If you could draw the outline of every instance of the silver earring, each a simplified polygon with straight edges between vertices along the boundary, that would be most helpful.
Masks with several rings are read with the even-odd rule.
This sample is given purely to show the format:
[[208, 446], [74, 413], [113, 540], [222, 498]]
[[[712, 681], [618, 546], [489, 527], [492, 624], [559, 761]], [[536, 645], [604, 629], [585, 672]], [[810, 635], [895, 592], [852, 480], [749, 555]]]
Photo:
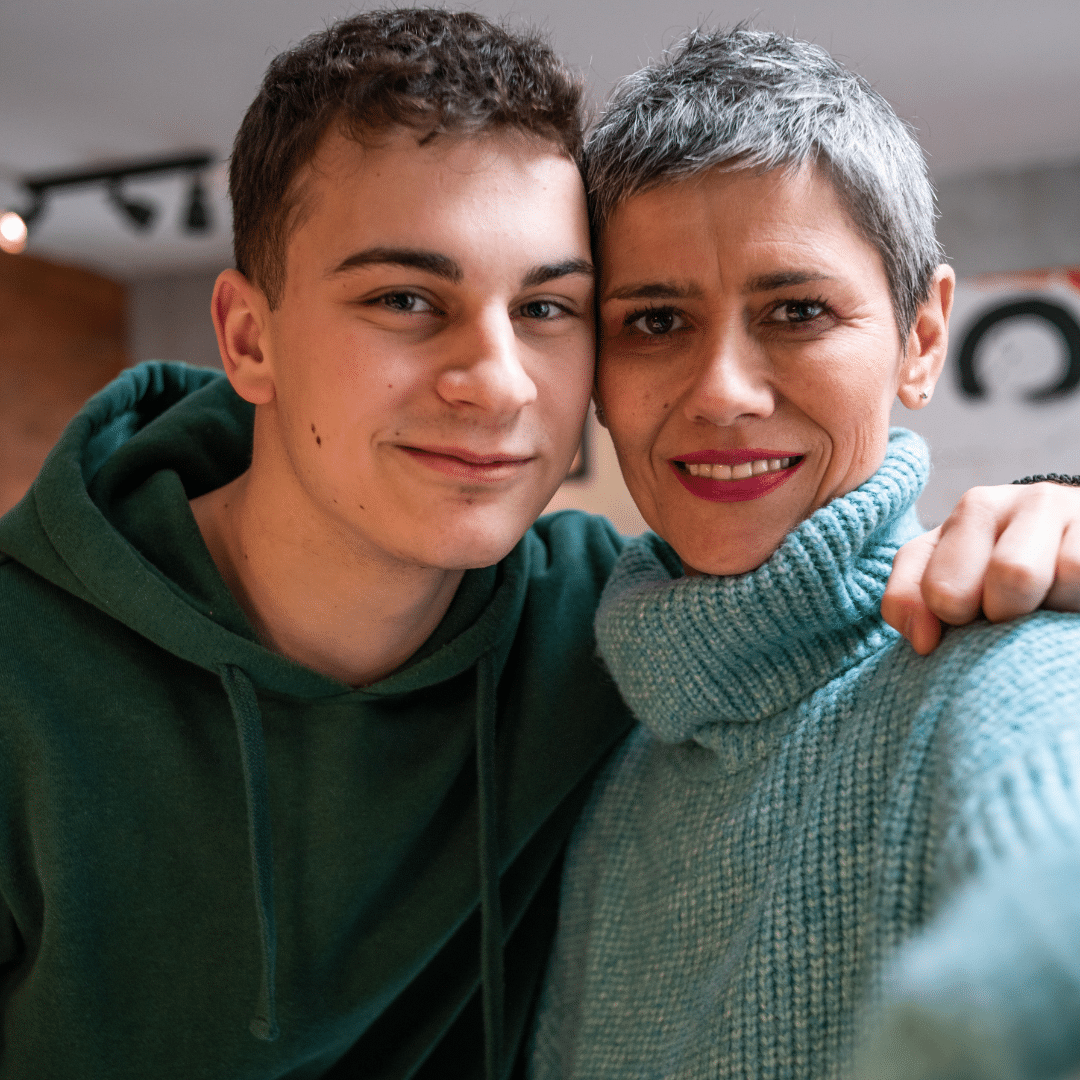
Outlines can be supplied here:
[[921, 394], [920, 392], [920, 398], [921, 400], [925, 400], [928, 398], [928, 394], [926, 392], [922, 392]]

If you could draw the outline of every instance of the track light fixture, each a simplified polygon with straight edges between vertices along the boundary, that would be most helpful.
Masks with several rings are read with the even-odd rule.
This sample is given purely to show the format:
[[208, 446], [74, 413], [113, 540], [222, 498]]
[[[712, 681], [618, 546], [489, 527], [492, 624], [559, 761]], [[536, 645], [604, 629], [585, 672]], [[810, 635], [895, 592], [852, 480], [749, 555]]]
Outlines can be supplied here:
[[104, 184], [107, 199], [119, 212], [128, 224], [139, 231], [145, 232], [151, 228], [157, 215], [157, 206], [149, 201], [129, 197], [124, 191], [124, 182], [129, 179], [181, 173], [191, 174], [192, 180], [186, 212], [182, 220], [184, 230], [195, 235], [210, 232], [212, 221], [202, 177], [203, 171], [214, 163], [215, 155], [208, 152], [194, 152], [188, 154], [118, 163], [98, 168], [24, 176], [19, 183], [30, 199], [27, 209], [10, 211], [21, 219], [27, 230], [31, 229], [44, 212], [47, 196], [57, 190]]
[[183, 223], [185, 230], [190, 233], [205, 233], [211, 230], [212, 224], [210, 212], [200, 175], [196, 174], [193, 178], [189, 195], [187, 211]]
[[122, 181], [118, 178], [108, 180], [106, 187], [107, 196], [110, 203], [118, 209], [124, 216], [128, 223], [138, 231], [147, 231], [152, 225], [157, 213], [157, 208], [155, 204], [143, 200], [133, 199], [124, 195], [122, 188]]

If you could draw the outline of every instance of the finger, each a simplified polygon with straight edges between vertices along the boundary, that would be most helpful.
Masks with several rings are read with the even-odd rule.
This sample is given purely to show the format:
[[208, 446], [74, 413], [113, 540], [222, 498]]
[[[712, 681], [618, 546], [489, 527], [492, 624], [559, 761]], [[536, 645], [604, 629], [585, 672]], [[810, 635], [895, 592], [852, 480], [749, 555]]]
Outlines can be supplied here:
[[952, 513], [941, 526], [941, 537], [930, 557], [922, 579], [922, 595], [930, 610], [946, 623], [961, 625], [971, 621], [979, 615], [982, 602], [983, 584], [999, 532], [1000, 501], [992, 489], [983, 488], [967, 491]]
[[1076, 612], [1080, 610], [1080, 525], [1073, 523], [1068, 526], [1064, 534], [1058, 556], [1056, 567], [1056, 579], [1048, 594], [1043, 606], [1051, 610]]
[[1063, 535], [1062, 515], [1054, 490], [1043, 492], [1032, 491], [1027, 499], [1019, 506], [998, 538], [990, 558], [983, 588], [982, 608], [985, 615], [992, 622], [1006, 621], [1034, 611], [1043, 603], [1052, 586]]
[[940, 533], [939, 529], [919, 536], [900, 548], [894, 559], [892, 570], [881, 604], [881, 612], [885, 621], [904, 636], [921, 655], [933, 651], [941, 637], [941, 624], [927, 606], [921, 592], [922, 577]]

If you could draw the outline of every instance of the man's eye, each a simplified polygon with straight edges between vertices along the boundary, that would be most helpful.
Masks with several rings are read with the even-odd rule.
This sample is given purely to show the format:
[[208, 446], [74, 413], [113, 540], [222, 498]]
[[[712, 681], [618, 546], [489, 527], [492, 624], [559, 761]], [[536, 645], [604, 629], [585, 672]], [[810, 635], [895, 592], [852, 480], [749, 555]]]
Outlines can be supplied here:
[[793, 324], [798, 324], [812, 321], [826, 312], [826, 307], [823, 302], [815, 301], [789, 301], [779, 305], [772, 311], [769, 321]]
[[555, 318], [564, 313], [564, 309], [560, 305], [548, 300], [534, 300], [523, 304], [519, 310], [520, 314], [526, 318], [538, 320], [549, 320]]
[[644, 312], [632, 314], [627, 321], [628, 325], [639, 332], [652, 336], [661, 336], [683, 328], [687, 325], [686, 320], [673, 309], [655, 309]]
[[396, 312], [404, 312], [413, 313], [434, 311], [432, 305], [416, 294], [405, 292], [395, 292], [385, 294], [377, 298], [374, 302]]

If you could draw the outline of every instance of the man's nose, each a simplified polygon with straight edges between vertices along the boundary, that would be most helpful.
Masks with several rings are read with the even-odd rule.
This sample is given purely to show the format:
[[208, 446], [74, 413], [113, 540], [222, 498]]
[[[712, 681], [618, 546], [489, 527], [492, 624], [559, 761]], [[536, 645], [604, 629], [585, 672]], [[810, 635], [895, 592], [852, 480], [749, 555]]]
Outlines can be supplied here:
[[489, 412], [511, 414], [536, 401], [537, 388], [523, 363], [524, 347], [516, 335], [509, 312], [490, 312], [476, 318], [465, 327], [455, 343], [454, 357], [440, 374], [437, 385], [439, 395], [452, 404], [473, 405]]
[[684, 409], [689, 420], [724, 426], [751, 419], [761, 419], [770, 416], [776, 407], [775, 391], [767, 378], [768, 360], [750, 336], [738, 328], [719, 328], [703, 341], [693, 384], [684, 399]]

